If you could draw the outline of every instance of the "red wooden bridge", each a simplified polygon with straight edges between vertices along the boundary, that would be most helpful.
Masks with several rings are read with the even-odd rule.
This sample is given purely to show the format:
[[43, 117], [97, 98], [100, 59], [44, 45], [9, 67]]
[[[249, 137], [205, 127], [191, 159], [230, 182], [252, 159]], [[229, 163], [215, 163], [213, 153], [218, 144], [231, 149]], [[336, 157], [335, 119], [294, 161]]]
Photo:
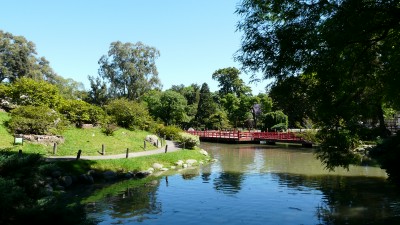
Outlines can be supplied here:
[[199, 136], [201, 141], [215, 142], [234, 143], [258, 143], [275, 144], [276, 142], [287, 143], [294, 143], [301, 144], [305, 147], [312, 147], [312, 143], [307, 141], [302, 138], [298, 136], [293, 132], [263, 132], [241, 131], [222, 131], [208, 130], [206, 131], [185, 131], [188, 133]]

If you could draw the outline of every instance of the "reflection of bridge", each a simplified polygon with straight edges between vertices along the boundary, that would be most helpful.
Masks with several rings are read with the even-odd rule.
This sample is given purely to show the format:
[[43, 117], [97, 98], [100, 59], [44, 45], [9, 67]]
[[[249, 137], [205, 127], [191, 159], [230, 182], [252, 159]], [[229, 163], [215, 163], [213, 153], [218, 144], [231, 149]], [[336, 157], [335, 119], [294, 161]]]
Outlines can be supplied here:
[[301, 144], [305, 147], [312, 147], [312, 143], [307, 141], [302, 138], [298, 136], [293, 132], [254, 132], [232, 131], [217, 131], [211, 130], [213, 131], [187, 131], [187, 133], [199, 136], [201, 141], [210, 142], [238, 143], [258, 143], [275, 144], [276, 142], [287, 143], [294, 143]]

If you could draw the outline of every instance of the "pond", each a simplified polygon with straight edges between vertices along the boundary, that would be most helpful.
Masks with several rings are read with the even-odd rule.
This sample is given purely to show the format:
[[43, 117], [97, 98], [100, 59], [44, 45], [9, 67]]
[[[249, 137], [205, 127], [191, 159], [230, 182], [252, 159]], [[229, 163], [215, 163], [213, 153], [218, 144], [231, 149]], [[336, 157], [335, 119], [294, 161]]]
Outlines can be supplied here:
[[101, 224], [194, 224], [198, 225], [225, 224], [233, 225], [240, 224], [354, 224], [400, 224], [400, 191], [388, 183], [385, 171], [377, 167], [359, 166], [351, 166], [350, 170], [338, 169], [334, 172], [327, 171], [315, 157], [312, 149], [280, 145], [232, 144], [202, 143], [201, 147], [210, 153], [218, 161], [178, 173], [166, 175], [145, 185], [133, 185], [128, 181], [121, 182], [101, 197], [91, 201], [88, 205], [89, 216], [98, 219]]

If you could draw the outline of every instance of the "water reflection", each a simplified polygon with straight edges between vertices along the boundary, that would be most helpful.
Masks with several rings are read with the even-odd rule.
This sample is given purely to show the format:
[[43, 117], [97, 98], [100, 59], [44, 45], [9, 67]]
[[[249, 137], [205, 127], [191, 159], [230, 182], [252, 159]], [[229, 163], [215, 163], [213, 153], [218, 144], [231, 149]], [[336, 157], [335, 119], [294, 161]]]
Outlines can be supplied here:
[[311, 149], [291, 148], [284, 148], [256, 145], [228, 145], [207, 143], [201, 146], [216, 158], [218, 162], [187, 170], [180, 174], [173, 174], [143, 185], [138, 185], [128, 182], [122, 182], [98, 191], [107, 193], [100, 199], [89, 201], [97, 203], [91, 209], [90, 215], [102, 220], [102, 224], [135, 224], [139, 222], [143, 224], [255, 224], [335, 224], [400, 224], [400, 195], [399, 190], [387, 183], [385, 172], [379, 168], [367, 167], [351, 167], [350, 171], [340, 170], [329, 172], [325, 170], [319, 161], [315, 159]]

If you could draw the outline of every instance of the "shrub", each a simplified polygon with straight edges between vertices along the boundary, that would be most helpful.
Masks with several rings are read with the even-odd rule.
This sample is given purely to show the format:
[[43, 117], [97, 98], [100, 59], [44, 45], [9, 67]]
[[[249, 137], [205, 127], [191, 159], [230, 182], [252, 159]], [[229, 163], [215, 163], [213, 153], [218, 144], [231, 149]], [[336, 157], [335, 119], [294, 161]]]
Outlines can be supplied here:
[[165, 137], [170, 140], [179, 138], [179, 134], [184, 131], [180, 128], [175, 126], [161, 126], [157, 131], [157, 133], [162, 137], [166, 136]]
[[350, 164], [356, 164], [360, 161], [360, 157], [353, 150], [358, 146], [359, 142], [358, 137], [353, 134], [348, 130], [343, 129], [339, 130], [335, 129], [323, 129], [318, 131], [317, 138], [321, 140], [321, 143], [319, 147], [315, 152], [318, 159], [320, 159], [325, 165], [328, 170], [333, 170], [337, 167], [342, 167], [348, 169]]
[[397, 131], [396, 135], [380, 140], [376, 146], [370, 152], [370, 156], [378, 161], [382, 169], [385, 169], [388, 175], [389, 180], [393, 182], [398, 185], [400, 185], [400, 173], [398, 167], [399, 162], [400, 158], [400, 131]]
[[130, 101], [126, 99], [117, 99], [112, 101], [107, 105], [105, 106], [106, 112], [110, 117], [111, 115], [118, 125], [125, 128], [133, 130], [136, 129], [147, 130], [152, 120], [147, 109], [144, 105], [134, 101]]
[[320, 141], [317, 137], [317, 130], [315, 129], [307, 129], [307, 130], [296, 133], [296, 136], [303, 138], [306, 141], [316, 144], [320, 143]]
[[56, 111], [51, 109], [46, 106], [21, 106], [11, 111], [11, 118], [8, 123], [8, 127], [12, 133], [33, 134], [43, 135], [56, 134], [60, 133], [66, 126], [68, 124], [61, 114]]
[[270, 112], [266, 114], [262, 120], [264, 127], [264, 129], [275, 130], [273, 129], [280, 130], [286, 130], [288, 126], [288, 116], [286, 115], [281, 111], [273, 111], [275, 112]]
[[194, 135], [184, 132], [180, 132], [179, 135], [179, 141], [185, 148], [190, 149], [195, 149], [193, 148], [200, 145], [200, 140], [198, 136]]
[[12, 98], [12, 102], [18, 105], [22, 105], [27, 106], [25, 105], [42, 106], [47, 106], [51, 108], [57, 108], [61, 101], [61, 96], [57, 87], [45, 81], [36, 81], [32, 79], [23, 77], [18, 79], [10, 86], [9, 95], [8, 97]]
[[83, 124], [96, 124], [104, 117], [105, 113], [100, 107], [93, 105], [81, 100], [66, 100], [64, 101], [63, 101], [61, 106], [59, 110], [70, 122], [74, 124], [78, 127], [82, 127]]
[[22, 156], [6, 151], [0, 151], [0, 194], [0, 224], [54, 224], [56, 220], [58, 225], [69, 224], [97, 224], [93, 221], [87, 219], [85, 208], [82, 204], [76, 201], [65, 202], [61, 192], [50, 192], [46, 186], [45, 177], [50, 175], [58, 166], [47, 164], [39, 154], [23, 154]]

